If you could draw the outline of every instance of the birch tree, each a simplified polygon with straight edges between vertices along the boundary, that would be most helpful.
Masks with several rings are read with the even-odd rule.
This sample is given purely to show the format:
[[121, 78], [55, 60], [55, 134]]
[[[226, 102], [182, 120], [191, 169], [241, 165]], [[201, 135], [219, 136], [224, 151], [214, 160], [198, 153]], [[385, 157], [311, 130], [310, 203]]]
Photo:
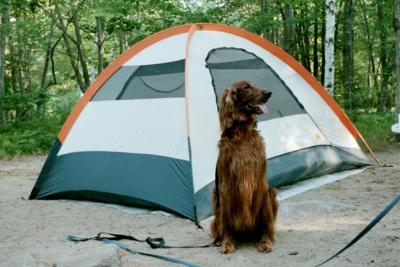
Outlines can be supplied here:
[[334, 94], [334, 49], [335, 27], [335, 15], [336, 7], [335, 0], [326, 0], [325, 4], [326, 14], [325, 38], [325, 50], [324, 55], [325, 53], [324, 79], [324, 85], [330, 95], [333, 96]]

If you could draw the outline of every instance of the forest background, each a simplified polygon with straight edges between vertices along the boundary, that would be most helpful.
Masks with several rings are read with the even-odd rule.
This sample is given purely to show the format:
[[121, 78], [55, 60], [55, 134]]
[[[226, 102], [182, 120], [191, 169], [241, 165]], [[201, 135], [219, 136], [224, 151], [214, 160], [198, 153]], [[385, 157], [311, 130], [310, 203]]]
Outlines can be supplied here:
[[[60, 128], [73, 107], [98, 74], [117, 57], [132, 45], [155, 32], [177, 25], [195, 22], [209, 22], [233, 25], [258, 34], [281, 47], [295, 58], [323, 84], [325, 77], [325, 43], [327, 6], [324, 0], [196, 0], [51, 0], [0, 0], [0, 158], [14, 155], [47, 153], [55, 139]], [[399, 137], [390, 132], [390, 126], [396, 122], [396, 88], [397, 84], [396, 47], [396, 32], [400, 24], [396, 18], [396, 6], [400, 10], [400, 0], [331, 0], [335, 4], [334, 45], [334, 97], [375, 150], [380, 150], [399, 143]]]

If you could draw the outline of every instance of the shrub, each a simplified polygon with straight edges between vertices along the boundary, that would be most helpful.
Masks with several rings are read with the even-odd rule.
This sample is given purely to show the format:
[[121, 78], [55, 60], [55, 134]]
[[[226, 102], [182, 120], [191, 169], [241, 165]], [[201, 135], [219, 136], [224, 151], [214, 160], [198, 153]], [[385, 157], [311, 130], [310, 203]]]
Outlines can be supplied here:
[[373, 113], [366, 113], [352, 114], [353, 121], [360, 132], [364, 137], [373, 150], [382, 150], [387, 148], [394, 143], [399, 143], [399, 137], [396, 137], [391, 131], [391, 127], [395, 122], [395, 114], [391, 112], [377, 112]]
[[36, 109], [31, 116], [23, 119], [18, 118], [6, 124], [0, 131], [0, 158], [3, 158], [7, 156], [13, 156], [31, 154], [44, 154], [48, 152], [53, 144], [60, 129], [74, 105], [78, 99], [78, 95], [74, 92], [66, 92], [53, 95], [49, 95], [46, 103], [42, 110]]

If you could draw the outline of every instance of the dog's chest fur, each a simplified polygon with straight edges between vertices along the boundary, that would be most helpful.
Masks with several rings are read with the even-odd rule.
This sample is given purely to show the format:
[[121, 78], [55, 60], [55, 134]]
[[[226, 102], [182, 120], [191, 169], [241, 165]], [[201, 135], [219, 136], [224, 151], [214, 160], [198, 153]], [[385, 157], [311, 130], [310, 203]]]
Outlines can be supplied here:
[[245, 231], [253, 228], [257, 224], [258, 214], [263, 200], [261, 198], [264, 194], [260, 191], [265, 191], [265, 183], [266, 161], [265, 148], [263, 139], [255, 129], [244, 132], [240, 132], [241, 136], [235, 135], [228, 137], [222, 137], [219, 144], [219, 154], [217, 166], [220, 177], [225, 177], [219, 181], [221, 200], [230, 211], [227, 213], [230, 214], [231, 227], [238, 231]]

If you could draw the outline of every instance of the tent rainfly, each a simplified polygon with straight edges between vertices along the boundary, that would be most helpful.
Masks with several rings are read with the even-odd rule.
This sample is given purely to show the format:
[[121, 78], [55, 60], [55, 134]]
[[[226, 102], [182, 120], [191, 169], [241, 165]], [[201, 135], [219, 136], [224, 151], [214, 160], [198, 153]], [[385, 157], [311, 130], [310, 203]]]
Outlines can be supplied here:
[[258, 117], [258, 129], [265, 140], [268, 159], [268, 176], [271, 185], [277, 187], [292, 184], [298, 181], [362, 167], [369, 164], [367, 157], [363, 154], [357, 142], [361, 135], [339, 106], [308, 71], [280, 48], [252, 33], [226, 25], [201, 23], [178, 26], [159, 32], [137, 43], [119, 57], [102, 72], [78, 102], [63, 126], [32, 191], [29, 199], [53, 199], [57, 198], [90, 200], [166, 210], [197, 222], [211, 215], [211, 193], [213, 188], [217, 155], [217, 144], [220, 136], [218, 107], [224, 88], [238, 80], [248, 80], [271, 91], [273, 96], [268, 103], [269, 113]]

